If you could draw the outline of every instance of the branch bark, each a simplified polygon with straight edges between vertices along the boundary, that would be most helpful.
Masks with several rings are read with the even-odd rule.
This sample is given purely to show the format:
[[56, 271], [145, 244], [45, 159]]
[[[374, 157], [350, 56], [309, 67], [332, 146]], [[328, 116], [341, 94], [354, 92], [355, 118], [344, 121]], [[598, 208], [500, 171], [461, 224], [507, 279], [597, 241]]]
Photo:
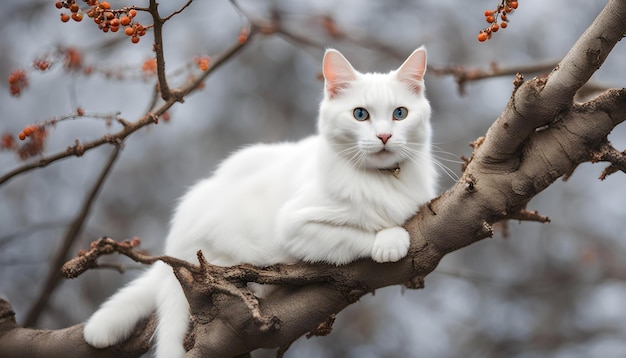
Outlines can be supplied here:
[[[274, 327], [261, 327], [245, 300], [223, 291], [210, 290], [210, 285], [198, 284], [209, 277], [192, 266], [184, 264], [174, 268], [190, 303], [194, 326], [188, 342], [188, 357], [230, 357], [244, 354], [258, 348], [286, 347], [293, 341], [308, 332], [319, 332], [320, 325], [328, 324], [328, 319], [363, 295], [381, 287], [402, 284], [415, 288], [421, 288], [423, 278], [431, 272], [445, 255], [492, 235], [492, 225], [500, 221], [529, 216], [525, 208], [531, 199], [559, 178], [572, 172], [580, 163], [596, 160], [608, 143], [607, 137], [611, 130], [626, 119], [626, 89], [611, 89], [587, 103], [575, 104], [573, 99], [575, 94], [601, 65], [613, 47], [626, 32], [626, 3], [620, 0], [611, 0], [571, 50], [548, 76], [518, 83], [505, 110], [489, 129], [484, 138], [475, 142], [473, 155], [468, 161], [462, 177], [455, 186], [423, 207], [405, 226], [411, 235], [411, 247], [408, 257], [396, 263], [378, 264], [368, 260], [363, 260], [339, 267], [301, 264], [275, 267], [261, 272], [277, 269], [271, 277], [276, 280], [317, 275], [326, 278], [316, 283], [292, 284], [279, 290], [270, 300], [259, 300], [257, 309], [267, 317], [275, 317]], [[0, 352], [9, 352], [11, 356], [67, 356], [67, 351], [93, 352], [82, 340], [81, 325], [64, 330], [43, 332], [19, 328], [12, 317], [10, 308], [5, 301], [0, 310]], [[145, 347], [147, 339], [146, 334], [132, 337], [121, 345], [96, 352], [102, 356], [114, 356], [123, 352], [127, 356], [137, 356], [139, 351], [127, 347]], [[245, 281], [274, 282], [262, 275], [252, 277], [243, 274], [237, 282], [241, 287]], [[152, 332], [149, 324], [137, 328], [136, 333]], [[36, 334], [47, 338], [34, 341], [25, 340]], [[611, 151], [612, 158], [599, 159], [622, 163], [612, 157], [621, 153]], [[237, 267], [222, 274], [237, 272], [243, 267]], [[534, 218], [544, 218], [533, 213]]]

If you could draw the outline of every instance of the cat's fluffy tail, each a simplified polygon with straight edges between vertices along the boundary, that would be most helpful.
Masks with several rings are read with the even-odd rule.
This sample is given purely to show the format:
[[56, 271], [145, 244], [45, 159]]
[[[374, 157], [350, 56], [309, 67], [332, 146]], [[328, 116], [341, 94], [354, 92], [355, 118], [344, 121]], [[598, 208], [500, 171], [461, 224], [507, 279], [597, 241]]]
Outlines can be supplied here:
[[130, 334], [138, 321], [154, 312], [157, 304], [156, 299], [161, 278], [167, 273], [168, 266], [158, 261], [154, 266], [115, 294], [107, 301], [90, 317], [85, 326], [83, 332], [86, 342], [97, 348], [102, 348], [110, 346], [125, 340]]

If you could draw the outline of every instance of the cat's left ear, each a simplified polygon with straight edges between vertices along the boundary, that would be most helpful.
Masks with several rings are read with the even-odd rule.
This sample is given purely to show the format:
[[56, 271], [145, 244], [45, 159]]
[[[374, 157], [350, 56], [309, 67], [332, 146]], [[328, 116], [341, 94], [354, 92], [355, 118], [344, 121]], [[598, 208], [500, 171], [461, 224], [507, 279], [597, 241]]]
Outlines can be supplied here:
[[426, 71], [427, 65], [426, 50], [422, 45], [412, 53], [398, 69], [396, 74], [398, 79], [399, 80], [409, 85], [414, 92], [419, 93], [423, 88], [423, 78]]
[[329, 98], [333, 98], [339, 94], [343, 90], [348, 87], [352, 81], [356, 80], [356, 72], [352, 66], [347, 60], [339, 51], [332, 49], [328, 49], [324, 55], [323, 64], [323, 74], [325, 81], [325, 90]]

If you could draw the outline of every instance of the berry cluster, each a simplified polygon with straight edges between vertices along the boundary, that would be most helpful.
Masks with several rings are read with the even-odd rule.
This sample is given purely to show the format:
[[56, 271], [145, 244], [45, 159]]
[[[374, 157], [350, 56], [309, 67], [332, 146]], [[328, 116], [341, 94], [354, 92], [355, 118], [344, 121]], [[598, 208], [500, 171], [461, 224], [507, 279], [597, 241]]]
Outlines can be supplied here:
[[50, 60], [45, 57], [41, 57], [43, 58], [35, 59], [33, 62], [33, 68], [37, 70], [44, 71], [48, 70], [51, 66], [52, 64]]
[[209, 70], [210, 58], [209, 56], [196, 56], [195, 58], [194, 56], [194, 61], [197, 65], [200, 70], [205, 71]]
[[[486, 10], [484, 13], [485, 19], [489, 26], [485, 28], [480, 31], [477, 37], [478, 41], [483, 42], [491, 38], [492, 34], [496, 32], [501, 28], [503, 29], [507, 27], [509, 21], [508, 17], [514, 10], [518, 8], [518, 0], [501, 0], [499, 6], [494, 10]], [[498, 25], [498, 20], [501, 22]]]
[[48, 135], [47, 130], [42, 126], [30, 125], [26, 127], [18, 134], [18, 138], [23, 141], [28, 137], [30, 140], [22, 145], [18, 145], [11, 134], [7, 133], [3, 134], [0, 138], [0, 149], [13, 151], [18, 155], [20, 159], [24, 160], [36, 155], [42, 153], [45, 145], [45, 141]]
[[153, 75], [157, 73], [157, 63], [156, 58], [148, 58], [150, 59], [146, 59], [142, 65], [142, 72], [146, 75]]
[[37, 132], [39, 132], [39, 127], [38, 127], [34, 125], [30, 125], [26, 127], [18, 134], [18, 138], [21, 140], [24, 140], [32, 135]]
[[84, 64], [83, 63], [83, 56], [81, 51], [73, 47], [69, 47], [67, 48], [58, 50], [61, 56], [62, 54], [64, 61], [64, 68], [68, 71], [78, 71], [82, 69]]
[[61, 21], [68, 22], [70, 18], [78, 22], [82, 20], [84, 14], [93, 19], [94, 23], [98, 25], [98, 28], [104, 32], [118, 32], [123, 26], [125, 35], [131, 36], [131, 43], [138, 43], [141, 37], [145, 35], [147, 28], [134, 19], [137, 14], [136, 10], [130, 7], [125, 7], [117, 10], [111, 9], [111, 5], [107, 1], [91, 0], [83, 0], [89, 8], [82, 10], [75, 0], [56, 1], [55, 6], [59, 9], [69, 9], [71, 14], [61, 13]]
[[25, 70], [15, 70], [9, 74], [8, 79], [9, 87], [11, 95], [15, 96], [19, 96], [24, 88], [28, 87], [28, 78]]

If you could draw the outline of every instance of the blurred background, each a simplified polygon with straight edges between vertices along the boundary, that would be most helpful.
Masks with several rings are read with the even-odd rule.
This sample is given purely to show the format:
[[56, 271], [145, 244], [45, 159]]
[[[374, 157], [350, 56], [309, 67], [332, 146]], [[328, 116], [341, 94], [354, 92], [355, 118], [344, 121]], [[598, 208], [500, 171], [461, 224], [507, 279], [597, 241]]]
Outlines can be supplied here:
[[[129, 137], [85, 224], [77, 243], [69, 250], [71, 256], [102, 235], [120, 240], [140, 236], [143, 249], [159, 253], [176, 200], [196, 181], [210, 174], [220, 160], [236, 149], [254, 142], [294, 140], [313, 134], [322, 88], [319, 76], [324, 47], [340, 49], [358, 70], [384, 72], [396, 68], [417, 46], [426, 45], [431, 68], [456, 65], [484, 69], [558, 62], [605, 5], [606, 1], [566, 0], [522, 0], [509, 25], [484, 44], [476, 41], [477, 32], [485, 26], [484, 10], [496, 8], [498, 1], [421, 0], [360, 1], [243, 0], [238, 3], [245, 13], [260, 20], [279, 16], [287, 34], [254, 37], [241, 52], [208, 78], [203, 89], [171, 108], [170, 117]], [[424, 290], [382, 289], [339, 314], [331, 336], [299, 340], [288, 350], [287, 357], [616, 357], [626, 355], [626, 244], [623, 225], [626, 215], [624, 174], [609, 176], [603, 183], [597, 179], [605, 165], [581, 165], [567, 182], [558, 181], [530, 203], [529, 208], [551, 217], [551, 224], [509, 222], [507, 236], [499, 227], [495, 237], [446, 256], [434, 273], [427, 277]], [[75, 112], [78, 107], [101, 116], [117, 113], [132, 122], [147, 111], [156, 79], [140, 70], [145, 60], [153, 57], [151, 31], [134, 46], [124, 34], [101, 33], [90, 21], [62, 23], [53, 1], [7, 1], [3, 2], [0, 25], [0, 78], [6, 79], [14, 69], [29, 69], [29, 87], [18, 97], [11, 96], [5, 79], [0, 84], [0, 133], [17, 134], [27, 125]], [[105, 145], [78, 158], [72, 157], [18, 176], [0, 186], [0, 294], [11, 302], [21, 324], [39, 297], [59, 245], [113, 149]], [[440, 192], [446, 191], [460, 174], [460, 156], [472, 154], [468, 143], [483, 134], [504, 108], [511, 93], [513, 75], [467, 83], [462, 96], [453, 77], [436, 75], [432, 70], [426, 74], [427, 94], [433, 107], [434, 140], [440, 162], [453, 173], [441, 175]], [[236, 42], [246, 18], [228, 1], [197, 1], [165, 25], [164, 34], [167, 67], [172, 72], [194, 63], [194, 56], [215, 56]], [[123, 275], [113, 270], [93, 270], [74, 280], [64, 280], [53, 292], [35, 327], [58, 328], [84, 321], [109, 295], [141, 272], [131, 261], [111, 256], [103, 261], [124, 263], [129, 269]], [[60, 123], [49, 132], [45, 153], [57, 153], [78, 141], [87, 141], [120, 129], [121, 125], [87, 117]], [[33, 60], [71, 46], [81, 50], [84, 63], [98, 70], [90, 75], [65, 71], [61, 62], [44, 73], [30, 70]], [[591, 81], [599, 87], [624, 87], [626, 49], [620, 43]], [[0, 176], [23, 164], [13, 151], [1, 151]], [[618, 150], [626, 149], [626, 130], [621, 125], [609, 137]], [[185, 1], [162, 1], [162, 15], [178, 9]], [[134, 3], [111, 0], [112, 8], [128, 5], [148, 6], [145, 0]], [[330, 25], [334, 25], [346, 36], [333, 36]], [[185, 74], [172, 79], [175, 85], [186, 80]], [[151, 22], [140, 13], [142, 24]]]

